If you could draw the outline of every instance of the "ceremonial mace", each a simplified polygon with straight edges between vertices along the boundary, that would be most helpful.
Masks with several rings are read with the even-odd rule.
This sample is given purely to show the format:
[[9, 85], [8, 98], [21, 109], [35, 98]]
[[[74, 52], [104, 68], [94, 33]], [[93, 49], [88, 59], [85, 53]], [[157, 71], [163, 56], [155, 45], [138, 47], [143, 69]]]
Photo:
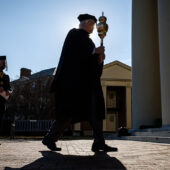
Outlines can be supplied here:
[[97, 28], [98, 34], [101, 40], [101, 46], [103, 46], [103, 40], [106, 35], [106, 34], [108, 30], [108, 24], [106, 23], [107, 19], [104, 15], [104, 12], [102, 12], [102, 16], [99, 17], [99, 23], [97, 24]]

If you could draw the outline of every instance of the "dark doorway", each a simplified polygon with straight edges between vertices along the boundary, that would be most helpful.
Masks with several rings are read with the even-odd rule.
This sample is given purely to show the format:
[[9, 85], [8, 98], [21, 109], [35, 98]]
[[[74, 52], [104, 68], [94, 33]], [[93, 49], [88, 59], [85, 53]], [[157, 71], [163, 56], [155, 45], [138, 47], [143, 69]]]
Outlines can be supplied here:
[[125, 100], [126, 95], [126, 91], [125, 87], [115, 86], [109, 86], [107, 87], [107, 91], [106, 106], [107, 114], [116, 114], [115, 117], [117, 117], [116, 124], [117, 124], [117, 128], [122, 127], [120, 126], [125, 127], [126, 125], [126, 98]]

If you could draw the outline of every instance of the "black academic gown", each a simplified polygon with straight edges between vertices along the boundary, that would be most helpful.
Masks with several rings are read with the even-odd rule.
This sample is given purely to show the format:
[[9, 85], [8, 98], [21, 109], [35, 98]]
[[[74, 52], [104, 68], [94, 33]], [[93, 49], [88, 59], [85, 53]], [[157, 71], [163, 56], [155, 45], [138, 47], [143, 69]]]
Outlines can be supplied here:
[[68, 34], [65, 40], [62, 51], [56, 74], [53, 82], [51, 87], [51, 91], [55, 93], [56, 101], [56, 116], [71, 116], [73, 119], [73, 123], [77, 122], [86, 121], [90, 120], [91, 116], [91, 101], [92, 93], [96, 93], [97, 113], [97, 119], [105, 119], [105, 107], [102, 89], [100, 81], [100, 77], [102, 73], [103, 63], [99, 65], [98, 59], [98, 55], [92, 55], [95, 46], [93, 42], [89, 37], [89, 33], [84, 30], [80, 29], [72, 29]]

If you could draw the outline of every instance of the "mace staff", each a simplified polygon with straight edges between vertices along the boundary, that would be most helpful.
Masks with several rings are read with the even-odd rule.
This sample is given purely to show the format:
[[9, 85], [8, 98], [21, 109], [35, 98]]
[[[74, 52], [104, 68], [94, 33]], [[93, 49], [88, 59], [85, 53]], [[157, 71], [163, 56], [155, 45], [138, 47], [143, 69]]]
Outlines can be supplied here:
[[108, 30], [108, 24], [106, 23], [107, 19], [104, 15], [104, 12], [102, 12], [102, 16], [100, 16], [98, 20], [99, 20], [99, 24], [98, 22], [97, 27], [98, 34], [101, 40], [101, 46], [103, 46], [103, 40], [106, 35], [106, 34]]

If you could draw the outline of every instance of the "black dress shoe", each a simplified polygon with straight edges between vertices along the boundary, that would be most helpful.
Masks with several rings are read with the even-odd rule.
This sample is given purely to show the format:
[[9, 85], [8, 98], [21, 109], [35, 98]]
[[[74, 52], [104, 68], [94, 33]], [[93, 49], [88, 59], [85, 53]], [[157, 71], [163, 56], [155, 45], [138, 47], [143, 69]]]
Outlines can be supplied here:
[[48, 141], [45, 137], [42, 141], [42, 143], [48, 147], [51, 151], [61, 151], [61, 148], [57, 147], [55, 143], [56, 142], [53, 142], [49, 140]]
[[118, 151], [118, 149], [114, 147], [111, 147], [107, 145], [104, 143], [98, 143], [94, 144], [93, 142], [92, 149], [90, 149], [94, 152], [104, 151], [105, 152], [114, 152]]

